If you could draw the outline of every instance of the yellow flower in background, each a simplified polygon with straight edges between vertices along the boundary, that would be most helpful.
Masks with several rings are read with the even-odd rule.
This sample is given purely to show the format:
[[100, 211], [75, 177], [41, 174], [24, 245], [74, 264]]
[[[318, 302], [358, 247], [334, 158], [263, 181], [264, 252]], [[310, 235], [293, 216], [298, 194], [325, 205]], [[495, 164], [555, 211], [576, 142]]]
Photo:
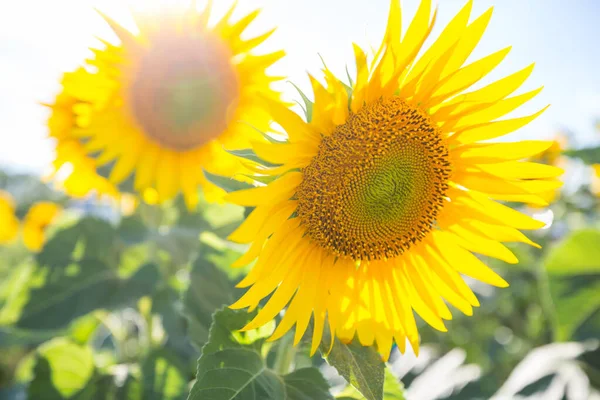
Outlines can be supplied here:
[[600, 196], [600, 164], [596, 164], [592, 166], [595, 175], [592, 179], [592, 183], [591, 188], [592, 192], [597, 196]]
[[19, 221], [15, 214], [15, 204], [11, 195], [4, 191], [0, 190], [0, 245], [10, 243], [17, 237], [19, 229]]
[[541, 89], [514, 95], [532, 71], [533, 65], [478, 89], [468, 89], [494, 69], [509, 53], [509, 47], [471, 63], [465, 63], [481, 38], [491, 16], [491, 9], [469, 23], [472, 0], [458, 13], [435, 42], [417, 58], [435, 23], [430, 0], [423, 0], [405, 34], [401, 36], [401, 5], [393, 0], [383, 43], [370, 62], [362, 49], [354, 45], [357, 73], [348, 87], [325, 68], [325, 86], [311, 76], [315, 104], [308, 104], [307, 121], [274, 101], [269, 107], [274, 120], [287, 132], [287, 142], [253, 143], [255, 154], [276, 167], [257, 167], [257, 173], [276, 178], [267, 185], [229, 194], [225, 199], [244, 206], [256, 207], [230, 239], [252, 245], [248, 251], [234, 266], [246, 265], [256, 259], [256, 264], [239, 286], [250, 288], [231, 308], [256, 308], [261, 300], [271, 296], [247, 329], [257, 328], [271, 320], [287, 306], [287, 310], [270, 340], [278, 339], [295, 325], [296, 344], [304, 334], [312, 316], [314, 323], [311, 351], [316, 352], [326, 323], [333, 335], [348, 343], [356, 336], [362, 345], [376, 344], [383, 358], [387, 358], [394, 340], [403, 352], [407, 338], [418, 352], [418, 334], [413, 311], [439, 331], [447, 331], [443, 321], [453, 318], [445, 301], [470, 316], [479, 302], [463, 279], [462, 274], [501, 288], [509, 284], [472, 253], [494, 257], [512, 264], [519, 261], [502, 242], [521, 242], [537, 246], [519, 230], [541, 228], [545, 224], [495, 201], [500, 200], [546, 205], [540, 194], [559, 188], [560, 168], [522, 161], [547, 149], [551, 141], [490, 142], [518, 129], [535, 119], [543, 110], [530, 116], [498, 120], [535, 96]]
[[[194, 6], [184, 9], [172, 10], [171, 14], [134, 15], [139, 33], [133, 34], [110, 19], [104, 17], [122, 42], [117, 46], [105, 43], [105, 49], [94, 50], [94, 55], [80, 70], [64, 75], [63, 91], [58, 97], [50, 123], [51, 132], [62, 132], [63, 138], [57, 140], [57, 156], [55, 167], [72, 164], [73, 172], [65, 184], [79, 194], [98, 185], [107, 191], [129, 179], [136, 190], [159, 202], [167, 200], [182, 192], [189, 208], [195, 207], [198, 200], [197, 190], [200, 185], [209, 200], [216, 200], [224, 192], [204, 179], [203, 169], [212, 173], [231, 176], [240, 171], [241, 165], [235, 157], [224, 150], [247, 148], [250, 140], [261, 139], [255, 128], [265, 130], [271, 120], [256, 100], [257, 96], [279, 101], [279, 96], [269, 85], [280, 78], [267, 76], [265, 70], [283, 56], [283, 51], [260, 55], [254, 54], [254, 49], [272, 34], [272, 30], [256, 37], [242, 38], [244, 31], [258, 15], [257, 10], [232, 23], [231, 18], [235, 5], [215, 24], [209, 25], [211, 6], [210, 2], [201, 13]], [[108, 181], [91, 176], [96, 168], [105, 168]]]
[[23, 229], [22, 233], [25, 246], [32, 251], [40, 251], [45, 242], [45, 231], [47, 226], [52, 223], [62, 210], [60, 206], [54, 203], [53, 202], [36, 202], [29, 210], [23, 220]]
[[[53, 105], [49, 105], [51, 112], [48, 122], [49, 136], [56, 140], [55, 155], [53, 163], [54, 171], [50, 178], [54, 177], [57, 172], [67, 166], [70, 170], [64, 181], [60, 182], [63, 189], [73, 197], [83, 197], [94, 191], [100, 195], [118, 196], [118, 189], [104, 177], [97, 173], [95, 160], [88, 155], [84, 146], [78, 137], [74, 134], [74, 130], [78, 129], [74, 107], [79, 102], [76, 98], [65, 91], [57, 96]], [[88, 75], [86, 71], [82, 69], [72, 75]], [[67, 74], [63, 84], [67, 86], [71, 74]]]

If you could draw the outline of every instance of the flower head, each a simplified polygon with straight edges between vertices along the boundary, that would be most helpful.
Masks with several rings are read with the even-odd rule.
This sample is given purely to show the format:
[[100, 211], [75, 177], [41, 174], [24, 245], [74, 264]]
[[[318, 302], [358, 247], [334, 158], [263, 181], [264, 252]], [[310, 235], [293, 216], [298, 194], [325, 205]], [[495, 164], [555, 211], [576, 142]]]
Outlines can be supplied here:
[[253, 52], [255, 47], [269, 37], [272, 31], [256, 37], [242, 38], [244, 31], [258, 14], [257, 10], [231, 23], [235, 5], [213, 26], [208, 23], [211, 11], [210, 1], [203, 12], [198, 12], [193, 1], [192, 6], [166, 14], [134, 15], [140, 34], [133, 34], [109, 18], [104, 16], [120, 40], [120, 45], [106, 44], [76, 72], [65, 74], [62, 93], [57, 97], [49, 123], [51, 136], [57, 139], [56, 170], [68, 163], [73, 171], [65, 182], [65, 188], [73, 195], [83, 195], [93, 189], [103, 193], [114, 194], [117, 185], [126, 185], [142, 193], [149, 191], [158, 202], [170, 199], [182, 191], [190, 209], [198, 203], [198, 186], [203, 187], [208, 198], [216, 199], [223, 192], [204, 178], [203, 170], [226, 175], [237, 173], [240, 165], [234, 156], [225, 151], [248, 147], [250, 139], [257, 139], [255, 128], [265, 129], [269, 118], [254, 100], [257, 94], [277, 102], [279, 97], [269, 86], [276, 78], [267, 76], [265, 70], [282, 56], [283, 52], [258, 55]]
[[250, 288], [232, 307], [255, 309], [263, 298], [271, 296], [247, 329], [257, 328], [288, 307], [272, 338], [276, 340], [296, 325], [296, 342], [303, 336], [312, 317], [314, 322], [312, 352], [319, 346], [325, 324], [341, 341], [351, 341], [356, 336], [362, 345], [376, 344], [381, 355], [387, 359], [394, 340], [404, 352], [406, 338], [417, 352], [418, 334], [413, 311], [434, 328], [445, 332], [444, 321], [453, 318], [444, 300], [469, 316], [480, 303], [461, 276], [465, 275], [501, 288], [509, 284], [472, 253], [476, 253], [515, 263], [517, 258], [502, 242], [522, 242], [536, 246], [518, 229], [538, 229], [545, 225], [496, 201], [501, 200], [539, 204], [545, 202], [539, 195], [559, 186], [560, 168], [521, 160], [548, 149], [550, 141], [492, 142], [531, 121], [543, 111], [524, 117], [497, 120], [534, 97], [541, 89], [513, 95], [533, 70], [531, 66], [479, 89], [469, 88], [493, 70], [507, 55], [509, 48], [470, 63], [465, 62], [481, 38], [491, 15], [491, 10], [469, 23], [472, 1], [468, 2], [433, 44], [418, 57], [436, 19], [429, 0], [423, 0], [405, 34], [401, 35], [400, 1], [392, 0], [384, 41], [370, 62], [362, 49], [354, 45], [357, 73], [349, 86], [324, 69], [326, 85], [311, 77], [315, 104], [309, 103], [306, 121], [288, 109], [272, 102], [270, 113], [288, 135], [286, 142], [254, 143], [254, 152], [272, 166], [256, 169], [259, 174], [276, 178], [266, 185], [229, 194], [228, 200], [242, 205], [256, 207], [230, 239], [253, 245], [235, 265], [244, 265], [256, 259], [256, 264], [239, 286]]

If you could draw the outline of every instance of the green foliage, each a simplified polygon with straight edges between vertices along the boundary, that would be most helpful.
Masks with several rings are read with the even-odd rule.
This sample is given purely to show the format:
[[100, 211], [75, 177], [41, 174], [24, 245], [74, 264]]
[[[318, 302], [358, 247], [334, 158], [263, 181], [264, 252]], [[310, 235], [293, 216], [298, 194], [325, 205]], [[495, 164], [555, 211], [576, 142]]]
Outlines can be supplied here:
[[77, 267], [75, 275], [69, 275], [68, 269], [50, 275], [43, 287], [31, 290], [29, 300], [22, 309], [21, 317], [16, 323], [16, 327], [25, 329], [38, 330], [49, 330], [65, 328], [77, 318], [98, 309], [111, 310], [130, 305], [141, 297], [152, 294], [161, 279], [156, 264], [148, 264], [141, 267], [132, 277], [124, 279], [119, 277], [116, 272], [109, 269], [99, 261], [91, 260], [84, 260], [76, 264], [70, 264]]
[[275, 167], [280, 164], [274, 164], [267, 161], [258, 156], [253, 149], [243, 149], [241, 150], [227, 150], [227, 152], [237, 157], [245, 159], [257, 164], [267, 167]]
[[46, 267], [52, 270], [57, 269], [64, 269], [74, 261], [83, 260], [95, 260], [107, 262], [112, 262], [111, 256], [111, 252], [114, 248], [116, 233], [114, 227], [107, 222], [96, 218], [87, 217], [80, 220], [75, 224], [59, 231], [47, 242], [42, 250], [36, 257], [37, 262], [40, 267]]
[[314, 104], [305, 94], [299, 87], [292, 82], [290, 82], [298, 92], [302, 99], [304, 103], [303, 112], [304, 110], [306, 122], [310, 123], [312, 120], [313, 110]]
[[232, 178], [225, 177], [217, 175], [204, 171], [204, 174], [209, 182], [213, 183], [213, 184], [229, 193], [230, 192], [252, 188], [255, 187], [248, 183], [236, 180]]
[[600, 230], [590, 229], [586, 229], [573, 232], [568, 236], [558, 245], [553, 247], [549, 252], [545, 260], [545, 264], [547, 271], [553, 274], [569, 276], [569, 275], [600, 272]]
[[85, 345], [78, 345], [64, 338], [57, 338], [45, 344], [38, 350], [32, 380], [28, 388], [28, 398], [35, 399], [60, 400], [64, 398], [70, 398], [84, 389], [92, 377], [94, 372], [93, 352], [91, 348]]
[[[390, 370], [386, 368], [385, 371], [385, 377], [383, 391], [383, 400], [405, 400], [403, 384], [394, 376]], [[367, 398], [352, 386], [347, 386], [341, 394], [340, 393], [336, 399], [341, 400], [364, 400]]]
[[169, 400], [184, 399], [187, 394], [187, 384], [188, 380], [185, 371], [185, 367], [175, 355], [169, 351], [156, 349], [146, 357], [141, 366], [143, 381], [143, 392], [142, 399], [147, 400]]
[[184, 296], [184, 311], [188, 319], [190, 336], [194, 344], [200, 349], [208, 339], [208, 335], [212, 320], [212, 315], [214, 311], [224, 306], [232, 303], [235, 297], [234, 288], [227, 275], [221, 270], [210, 260], [210, 256], [214, 256], [216, 251], [205, 245], [201, 254], [192, 266], [190, 274], [190, 285]]
[[[342, 376], [353, 386], [360, 391], [366, 400], [382, 400], [385, 374], [385, 364], [383, 363], [379, 354], [373, 347], [365, 347], [361, 345], [355, 340], [349, 344], [345, 344], [341, 342], [336, 338], [330, 353], [325, 356], [328, 363], [337, 369], [338, 373]], [[330, 333], [326, 328], [320, 350], [326, 354], [331, 338]]]
[[254, 399], [271, 400], [323, 400], [332, 399], [327, 382], [315, 368], [299, 369], [283, 376], [269, 368], [264, 352], [264, 340], [271, 332], [264, 329], [245, 332], [238, 331], [250, 321], [255, 314], [242, 311], [235, 311], [226, 308], [215, 313], [208, 340], [202, 350], [202, 354], [198, 361], [197, 379], [190, 392], [188, 400]]
[[549, 282], [551, 294], [556, 308], [556, 315], [558, 323], [557, 336], [558, 340], [568, 340], [585, 321], [600, 310], [600, 230], [586, 229], [573, 232], [550, 251], [545, 261], [545, 265], [549, 275]]
[[563, 154], [570, 157], [579, 159], [587, 164], [600, 164], [600, 146], [596, 147], [592, 147], [573, 150], [564, 150]]

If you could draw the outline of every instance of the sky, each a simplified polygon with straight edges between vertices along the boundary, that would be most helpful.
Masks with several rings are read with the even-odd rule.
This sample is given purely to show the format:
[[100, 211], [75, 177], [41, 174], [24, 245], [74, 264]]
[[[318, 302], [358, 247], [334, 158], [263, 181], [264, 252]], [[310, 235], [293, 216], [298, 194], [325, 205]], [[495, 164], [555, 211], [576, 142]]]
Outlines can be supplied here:
[[[145, 9], [160, 0], [26, 0], [3, 2], [0, 9], [0, 166], [44, 175], [53, 159], [53, 141], [47, 138], [46, 120], [49, 112], [39, 102], [51, 102], [58, 90], [61, 73], [75, 69], [89, 53], [88, 47], [97, 45], [96, 36], [116, 42], [116, 37], [93, 9], [97, 8], [129, 27], [132, 21], [124, 4], [128, 2], [133, 9]], [[595, 118], [600, 116], [600, 53], [596, 42], [600, 35], [600, 25], [597, 21], [600, 10], [600, 0], [474, 0], [473, 18], [494, 5], [494, 15], [480, 45], [472, 55], [471, 61], [512, 44], [512, 49], [506, 60], [490, 75], [490, 79], [503, 77], [534, 62], [537, 66], [522, 91], [544, 86], [542, 93], [520, 111], [521, 115], [532, 113], [551, 103], [550, 108], [539, 118], [510, 138], [551, 138], [557, 131], [567, 129], [574, 132], [574, 146], [581, 146], [600, 141], [600, 135], [593, 128]], [[285, 76], [308, 92], [307, 72], [318, 75], [322, 65], [321, 56], [329, 68], [341, 76], [345, 76], [345, 67], [353, 68], [352, 41], [366, 47], [377, 47], [384, 32], [390, 0], [240, 0], [237, 16], [258, 7], [264, 10], [251, 28], [259, 34], [277, 25], [277, 30], [263, 48], [265, 52], [278, 48], [286, 49], [287, 57], [272, 68], [273, 74]], [[467, 0], [437, 0], [439, 11], [433, 39]], [[418, 0], [403, 0], [404, 28], [416, 9]], [[290, 84], [282, 83], [280, 87], [290, 99], [299, 98]], [[230, 4], [230, 0], [216, 0], [216, 15], [220, 14]]]

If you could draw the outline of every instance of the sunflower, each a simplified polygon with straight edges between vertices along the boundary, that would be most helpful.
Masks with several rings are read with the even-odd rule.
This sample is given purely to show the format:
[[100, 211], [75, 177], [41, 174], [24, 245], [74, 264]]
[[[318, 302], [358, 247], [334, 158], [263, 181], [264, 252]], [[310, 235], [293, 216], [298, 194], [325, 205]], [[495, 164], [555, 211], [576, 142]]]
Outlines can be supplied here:
[[45, 242], [45, 231], [48, 225], [50, 225], [55, 220], [62, 210], [62, 207], [52, 202], [41, 201], [32, 205], [23, 219], [23, 227], [22, 229], [23, 241], [26, 247], [32, 251], [40, 251]]
[[[115, 186], [128, 183], [133, 189], [143, 193], [150, 193], [160, 202], [170, 199], [182, 191], [188, 207], [194, 208], [198, 202], [197, 187], [203, 187], [208, 198], [214, 200], [224, 192], [204, 179], [203, 170], [218, 174], [234, 175], [241, 166], [236, 157], [225, 151], [249, 147], [249, 140], [256, 140], [261, 136], [255, 129], [265, 129], [269, 122], [268, 114], [253, 100], [259, 95], [277, 102], [280, 96], [269, 87], [271, 83], [279, 79], [267, 75], [265, 70], [284, 55], [282, 51], [257, 55], [253, 50], [271, 35], [273, 30], [256, 37], [242, 38], [247, 27], [259, 14], [255, 11], [234, 22], [230, 20], [235, 8], [235, 3], [218, 22], [209, 25], [211, 2], [200, 12], [193, 1], [189, 7], [181, 7], [168, 14], [133, 15], [140, 33], [134, 34], [103, 15], [120, 40], [119, 46], [105, 42], [102, 49], [93, 49], [94, 56], [80, 70], [65, 75], [62, 92], [55, 103], [50, 123], [51, 136], [57, 138], [56, 168], [70, 163], [73, 171], [65, 185], [67, 190], [80, 195], [100, 186], [100, 191], [112, 192]], [[108, 178], [96, 177], [97, 173]]]
[[7, 192], [0, 190], [0, 245], [10, 243], [17, 237], [19, 229], [19, 221], [15, 214], [15, 204], [11, 195]]
[[356, 337], [363, 346], [375, 345], [384, 359], [388, 357], [394, 340], [404, 352], [407, 338], [414, 351], [418, 352], [418, 332], [413, 311], [436, 330], [447, 331], [443, 321], [453, 318], [446, 302], [469, 316], [480, 303], [464, 281], [462, 275], [502, 288], [509, 284], [473, 253], [517, 264], [517, 258], [502, 242], [521, 242], [537, 246], [519, 230], [542, 228], [544, 224], [497, 201], [546, 204], [538, 194], [558, 188], [561, 168], [522, 161], [550, 147], [551, 141], [493, 142], [536, 118], [544, 110], [525, 117], [499, 119], [534, 97], [541, 89], [513, 95], [532, 72], [532, 65], [479, 89], [470, 88], [506, 58], [508, 48], [470, 63], [465, 62], [481, 38], [491, 15], [491, 9], [469, 24], [472, 1], [468, 2], [427, 50], [422, 48], [435, 23], [430, 0], [423, 0], [405, 34], [401, 35], [401, 7], [398, 0], [392, 0], [388, 23], [382, 45], [368, 62], [366, 53], [355, 44], [356, 76], [346, 85], [324, 67], [325, 85], [311, 77], [315, 102], [306, 101], [306, 120], [273, 101], [268, 108], [275, 122], [287, 133], [286, 141], [254, 142], [253, 151], [266, 163], [256, 168], [264, 185], [228, 194], [225, 200], [255, 208], [230, 238], [239, 243], [252, 243], [248, 251], [234, 266], [246, 265], [256, 259], [256, 263], [239, 286], [249, 288], [231, 308], [255, 308], [270, 295], [264, 306], [244, 329], [253, 329], [270, 321], [288, 306], [271, 339], [278, 339], [295, 325], [295, 344], [303, 337], [312, 318], [312, 354], [322, 340], [325, 323], [334, 337], [348, 343]]

